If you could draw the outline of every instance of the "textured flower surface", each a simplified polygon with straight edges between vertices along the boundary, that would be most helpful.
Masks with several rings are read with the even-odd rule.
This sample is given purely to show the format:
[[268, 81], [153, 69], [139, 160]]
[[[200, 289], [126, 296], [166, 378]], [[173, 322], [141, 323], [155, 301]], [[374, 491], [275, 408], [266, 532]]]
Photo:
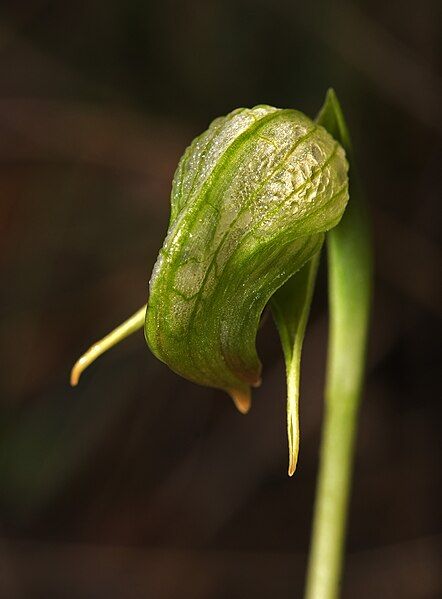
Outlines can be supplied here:
[[[229, 393], [241, 411], [247, 411], [250, 404], [250, 387], [260, 384], [261, 365], [255, 347], [256, 336], [262, 311], [277, 290], [292, 278], [289, 287], [296, 288], [299, 277], [301, 293], [294, 289], [294, 295], [305, 297], [302, 292], [309, 277], [294, 275], [319, 252], [326, 232], [339, 222], [348, 200], [348, 166], [343, 149], [326, 130], [298, 111], [278, 109], [261, 104], [251, 109], [239, 109], [214, 121], [204, 133], [197, 137], [183, 155], [174, 178], [171, 199], [171, 214], [168, 232], [152, 274], [145, 323], [146, 340], [154, 354], [176, 372], [197, 383], [223, 389]], [[282, 338], [284, 333], [278, 321], [278, 302], [275, 302], [275, 315]]]
[[315, 122], [296, 110], [283, 110], [264, 105], [238, 110], [216, 120], [186, 150], [178, 166], [172, 186], [171, 214], [168, 232], [151, 276], [148, 303], [103, 339], [94, 344], [75, 364], [70, 379], [75, 386], [82, 371], [106, 350], [144, 325], [146, 341], [155, 355], [175, 371], [194, 382], [226, 390], [242, 413], [249, 411], [252, 387], [260, 384], [261, 366], [256, 350], [256, 336], [263, 308], [269, 303], [278, 329], [285, 358], [287, 381], [287, 426], [289, 450], [289, 476], [295, 472], [299, 448], [299, 391], [301, 351], [313, 293], [322, 245], [327, 231], [330, 316], [329, 344], [327, 362], [325, 417], [306, 595], [309, 599], [337, 597], [341, 572], [357, 413], [362, 391], [370, 309], [372, 278], [372, 249], [366, 206], [352, 168], [351, 177], [352, 202], [346, 211], [349, 194], [348, 165], [344, 149], [352, 156], [349, 133], [336, 94], [330, 88]]
[[[295, 471], [299, 445], [299, 391], [301, 351], [314, 288], [320, 253], [326, 232], [338, 225], [348, 202], [348, 164], [343, 147], [331, 135], [330, 130], [349, 148], [341, 133], [345, 124], [334, 92], [330, 90], [317, 120], [313, 121], [299, 111], [262, 105], [250, 109], [242, 108], [215, 120], [185, 151], [174, 177], [171, 196], [171, 215], [167, 234], [151, 276], [148, 302], [129, 319], [93, 346], [76, 362], [71, 375], [72, 384], [77, 384], [81, 372], [102, 353], [144, 325], [146, 340], [153, 353], [177, 373], [197, 383], [225, 390], [242, 413], [248, 412], [251, 401], [251, 388], [261, 383], [261, 365], [256, 350], [256, 336], [263, 309], [269, 304], [279, 332], [286, 362], [287, 382], [287, 424], [289, 448], [289, 475]], [[353, 277], [360, 270], [352, 263]]]

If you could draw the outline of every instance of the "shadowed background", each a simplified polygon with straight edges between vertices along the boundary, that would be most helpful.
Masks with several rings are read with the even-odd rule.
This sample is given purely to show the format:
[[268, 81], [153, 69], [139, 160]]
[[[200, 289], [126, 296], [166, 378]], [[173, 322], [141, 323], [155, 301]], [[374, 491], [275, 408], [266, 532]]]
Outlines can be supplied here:
[[373, 219], [376, 250], [376, 285], [367, 385], [360, 421], [343, 598], [432, 599], [442, 595], [439, 567], [441, 532], [438, 506], [440, 502], [438, 349], [441, 309], [438, 295], [440, 162], [439, 2], [264, 2], [260, 0], [191, 1], [91, 0], [87, 2], [5, 1], [0, 6], [0, 372], [0, 595], [8, 599], [69, 598], [235, 599], [302, 596], [318, 458], [327, 331], [326, 270], [323, 263], [305, 343], [301, 387], [301, 451], [297, 474], [287, 478], [284, 360], [271, 318], [259, 332], [258, 346], [265, 370], [249, 416], [239, 415], [226, 395], [182, 381], [149, 353], [140, 332], [94, 364], [74, 391], [68, 387], [69, 368], [83, 350], [146, 302], [148, 279], [167, 226], [171, 180], [181, 152], [212, 119], [237, 107], [266, 103], [315, 115], [330, 84], [336, 89], [348, 120]]

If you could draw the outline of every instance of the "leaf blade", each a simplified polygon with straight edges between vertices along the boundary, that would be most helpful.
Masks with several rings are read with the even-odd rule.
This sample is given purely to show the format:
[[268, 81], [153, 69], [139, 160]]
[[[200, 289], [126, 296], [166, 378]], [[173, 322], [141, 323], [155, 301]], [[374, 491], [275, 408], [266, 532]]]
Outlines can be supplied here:
[[327, 129], [331, 135], [342, 144], [350, 161], [351, 169], [349, 176], [350, 184], [350, 200], [346, 210], [339, 224], [327, 234], [329, 280], [330, 332], [327, 364], [326, 397], [333, 397], [343, 392], [347, 395], [356, 395], [359, 402], [363, 381], [372, 291], [373, 262], [369, 215], [367, 206], [360, 188], [359, 178], [354, 163], [352, 146], [349, 133], [342, 110], [334, 90], [330, 88], [316, 121]]

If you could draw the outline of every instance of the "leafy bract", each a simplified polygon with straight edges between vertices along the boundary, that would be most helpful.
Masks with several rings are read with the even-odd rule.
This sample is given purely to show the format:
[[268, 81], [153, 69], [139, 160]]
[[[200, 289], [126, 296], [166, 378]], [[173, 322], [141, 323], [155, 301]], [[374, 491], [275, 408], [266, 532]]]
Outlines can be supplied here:
[[321, 456], [314, 512], [313, 527], [305, 598], [338, 597], [341, 581], [346, 527], [358, 409], [361, 400], [371, 299], [372, 267], [370, 224], [364, 199], [359, 186], [348, 132], [341, 109], [333, 90], [329, 90], [323, 107], [317, 119], [343, 146], [351, 163], [350, 180], [350, 202], [339, 225], [327, 234], [330, 321], [324, 419], [321, 446]]
[[330, 318], [330, 330], [327, 366], [326, 397], [340, 397], [342, 402], [351, 402], [355, 410], [360, 399], [364, 373], [371, 299], [372, 277], [372, 248], [370, 232], [370, 221], [366, 204], [361, 192], [353, 158], [350, 138], [341, 107], [334, 91], [330, 89], [327, 94], [325, 102], [318, 115], [316, 122], [325, 127], [343, 146], [352, 164], [350, 175], [350, 190], [351, 200], [339, 225], [327, 234]]

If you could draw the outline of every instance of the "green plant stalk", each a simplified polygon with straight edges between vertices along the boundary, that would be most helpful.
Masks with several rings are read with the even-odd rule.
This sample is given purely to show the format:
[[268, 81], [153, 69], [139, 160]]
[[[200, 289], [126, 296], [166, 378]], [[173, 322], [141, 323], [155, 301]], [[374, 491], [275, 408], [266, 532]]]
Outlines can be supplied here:
[[362, 391], [371, 299], [372, 271], [371, 245], [368, 214], [355, 175], [349, 136], [341, 110], [333, 91], [329, 91], [325, 104], [317, 119], [344, 147], [352, 165], [350, 176], [350, 202], [340, 224], [327, 234], [329, 274], [330, 323], [324, 420], [310, 554], [305, 599], [336, 599], [339, 595], [344, 552], [345, 538], [358, 412]]

